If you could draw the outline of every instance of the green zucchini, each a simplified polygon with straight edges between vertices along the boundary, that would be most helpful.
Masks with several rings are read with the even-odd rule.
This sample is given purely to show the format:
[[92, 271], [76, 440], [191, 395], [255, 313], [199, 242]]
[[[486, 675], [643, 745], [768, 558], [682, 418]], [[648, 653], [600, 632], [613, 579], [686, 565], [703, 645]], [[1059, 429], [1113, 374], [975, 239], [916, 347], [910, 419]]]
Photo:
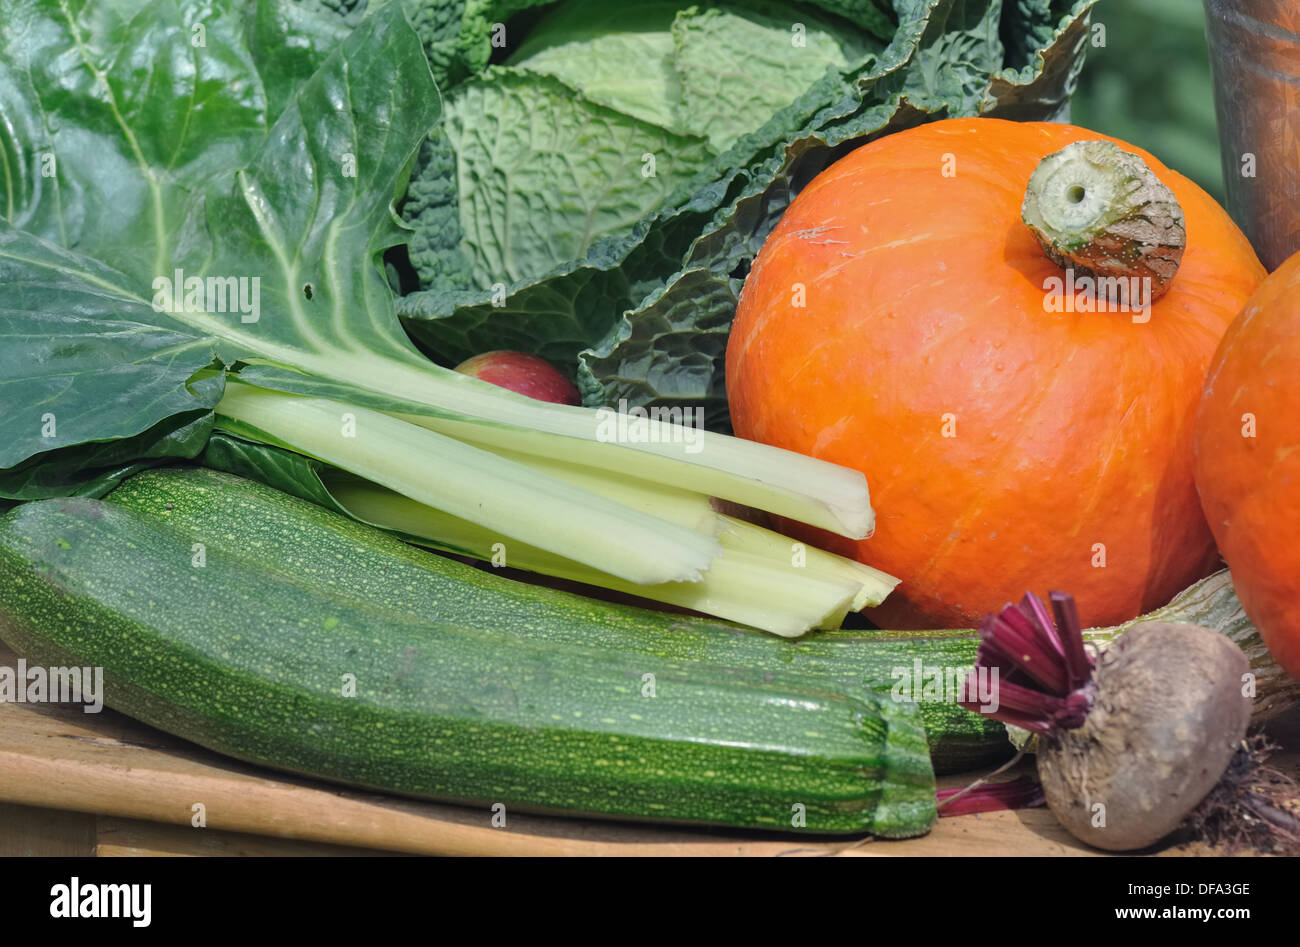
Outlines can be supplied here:
[[[680, 662], [696, 662], [739, 668], [760, 675], [808, 674], [854, 694], [868, 688], [890, 697], [898, 669], [911, 670], [919, 658], [926, 668], [967, 668], [973, 665], [979, 638], [967, 631], [827, 633], [799, 639], [785, 639], [723, 621], [674, 615], [602, 602], [510, 580], [484, 570], [464, 567], [263, 485], [204, 468], [147, 471], [131, 478], [107, 497], [109, 501], [164, 519], [196, 539], [220, 536], [226, 552], [260, 568], [278, 569], [291, 575], [308, 575], [325, 562], [336, 588], [345, 589], [347, 597], [400, 616], [433, 616], [449, 607], [453, 614], [468, 614], [495, 633], [591, 647]], [[997, 763], [1012, 754], [1003, 725], [943, 700], [918, 703], [937, 773], [959, 772]]]
[[[927, 831], [935, 816], [934, 780], [917, 706], [797, 673], [682, 661], [619, 646], [625, 634], [650, 627], [647, 637], [690, 626], [692, 621], [524, 586], [418, 550], [300, 500], [228, 475], [193, 469], [146, 473], [108, 502], [79, 498], [33, 502], [0, 515], [0, 637], [35, 665], [103, 667], [106, 704], [143, 721], [232, 757], [354, 785], [489, 807], [838, 834], [915, 835]], [[581, 627], [590, 645], [536, 634], [541, 622]], [[534, 600], [548, 607], [512, 612]], [[530, 634], [503, 634], [505, 625]]]
[[[818, 678], [854, 694], [867, 687], [888, 695], [919, 659], [926, 671], [968, 668], [974, 664], [980, 638], [975, 630], [883, 631], [831, 631], [789, 640], [724, 622], [668, 615], [595, 601], [507, 580], [487, 571], [465, 569], [317, 507], [304, 505], [278, 491], [208, 469], [146, 471], [125, 482], [107, 499], [165, 519], [195, 537], [220, 534], [233, 554], [262, 567], [269, 562], [295, 575], [325, 559], [349, 597], [399, 615], [433, 616], [448, 602], [473, 599], [472, 615], [496, 633], [645, 655], [654, 658], [739, 668], [761, 675], [797, 674]], [[1273, 660], [1238, 603], [1226, 569], [1186, 589], [1168, 605], [1125, 625], [1086, 631], [1087, 638], [1101, 646], [1140, 620], [1189, 621], [1225, 634], [1243, 648], [1257, 678], [1256, 718], [1263, 719], [1300, 702], [1300, 687]], [[1002, 725], [942, 699], [918, 703], [937, 774], [975, 770], [1005, 760], [1012, 751]], [[373, 551], [366, 562], [354, 554], [360, 543]]]

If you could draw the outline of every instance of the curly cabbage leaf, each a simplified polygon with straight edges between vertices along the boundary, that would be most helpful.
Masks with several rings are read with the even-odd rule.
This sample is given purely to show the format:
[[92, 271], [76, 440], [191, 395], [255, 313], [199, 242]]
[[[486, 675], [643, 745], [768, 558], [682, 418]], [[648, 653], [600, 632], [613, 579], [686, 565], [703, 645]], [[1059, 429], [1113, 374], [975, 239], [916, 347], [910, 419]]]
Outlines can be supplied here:
[[[423, 147], [402, 212], [413, 229], [408, 250], [420, 285], [397, 303], [408, 330], [428, 353], [449, 364], [489, 349], [520, 347], [575, 370], [587, 405], [702, 405], [717, 430], [728, 426], [721, 374], [725, 337], [746, 267], [794, 194], [836, 157], [878, 135], [952, 115], [981, 115], [1042, 120], [1063, 118], [1083, 57], [1090, 0], [897, 0], [892, 5], [868, 0], [827, 0], [809, 6], [777, 3], [683, 7], [655, 2], [635, 12], [603, 0], [572, 0], [527, 28], [529, 13], [509, 18], [529, 2], [463, 2], [464, 21], [456, 40], [443, 31], [443, 49], [462, 49], [447, 77], [478, 72], [448, 94], [517, 83], [571, 93], [550, 115], [509, 104], [479, 111], [468, 161], [465, 133], [449, 124]], [[582, 110], [630, 129], [660, 128], [662, 147], [672, 152], [665, 180], [646, 186], [644, 157], [652, 155], [657, 172], [664, 155], [652, 147], [632, 155], [645, 139], [602, 133], [577, 146], [573, 134], [559, 151], [519, 163], [502, 157], [517, 139], [571, 124]], [[505, 30], [497, 64], [489, 64], [493, 24]], [[523, 39], [512, 48], [514, 23], [523, 21]], [[528, 105], [546, 107], [535, 90]]]

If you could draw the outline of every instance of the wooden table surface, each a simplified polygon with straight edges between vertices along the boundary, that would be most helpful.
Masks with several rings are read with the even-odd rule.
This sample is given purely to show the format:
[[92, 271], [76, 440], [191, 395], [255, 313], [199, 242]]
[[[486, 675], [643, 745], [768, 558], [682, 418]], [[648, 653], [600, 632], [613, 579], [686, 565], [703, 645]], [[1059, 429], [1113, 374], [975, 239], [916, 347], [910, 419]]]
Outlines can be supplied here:
[[[686, 829], [508, 813], [506, 827], [493, 827], [488, 810], [432, 803], [343, 788], [232, 761], [108, 710], [88, 715], [76, 706], [0, 703], [0, 855], [347, 855], [393, 853], [453, 855], [846, 855], [865, 856], [948, 855], [1097, 855], [1065, 834], [1045, 808], [940, 819], [929, 836], [905, 841], [827, 841], [766, 834]], [[1273, 761], [1300, 775], [1300, 714], [1289, 714], [1269, 730], [1289, 751]], [[0, 644], [0, 666], [15, 667], [16, 657]], [[1160, 854], [1199, 854], [1205, 847], [1166, 848]], [[202, 805], [206, 827], [193, 826], [195, 805]], [[942, 779], [944, 785], [966, 785], [975, 775]]]

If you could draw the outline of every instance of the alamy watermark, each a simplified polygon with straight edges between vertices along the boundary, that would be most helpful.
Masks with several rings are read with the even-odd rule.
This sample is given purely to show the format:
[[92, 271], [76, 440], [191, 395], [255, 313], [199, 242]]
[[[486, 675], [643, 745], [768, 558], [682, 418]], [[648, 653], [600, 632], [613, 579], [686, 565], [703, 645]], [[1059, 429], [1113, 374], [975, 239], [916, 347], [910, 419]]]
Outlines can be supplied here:
[[1143, 324], [1150, 320], [1152, 290], [1150, 277], [1096, 277], [1089, 275], [1076, 276], [1074, 268], [1066, 268], [1064, 278], [1053, 274], [1043, 281], [1044, 298], [1043, 303], [1045, 311], [1062, 313], [1093, 312], [1131, 313], [1133, 324]]
[[155, 312], [179, 313], [184, 312], [203, 312], [212, 314], [238, 312], [243, 323], [256, 323], [260, 318], [260, 277], [185, 276], [183, 270], [177, 268], [171, 277], [163, 276], [156, 277], [151, 285], [154, 292], [152, 303]]
[[99, 713], [103, 707], [103, 667], [53, 667], [29, 666], [25, 659], [19, 658], [16, 668], [0, 666], [0, 703], [81, 703], [85, 713]]
[[610, 443], [682, 443], [686, 453], [699, 453], [704, 447], [704, 413], [702, 408], [677, 406], [669, 407], [654, 406], [648, 409], [640, 406], [629, 406], [626, 399], [620, 399], [617, 409], [602, 407], [596, 410], [596, 441]]
[[979, 703], [981, 714], [995, 713], [1000, 706], [998, 696], [999, 669], [995, 666], [964, 667], [927, 666], [918, 657], [910, 667], [902, 666], [892, 668], [890, 677], [895, 681], [890, 694], [895, 701], [906, 702]]
[[49, 911], [51, 917], [59, 919], [96, 918], [118, 918], [130, 920], [134, 928], [150, 927], [151, 917], [152, 885], [148, 883], [83, 883], [78, 876], [72, 876], [67, 884], [56, 884], [50, 888], [51, 901]]

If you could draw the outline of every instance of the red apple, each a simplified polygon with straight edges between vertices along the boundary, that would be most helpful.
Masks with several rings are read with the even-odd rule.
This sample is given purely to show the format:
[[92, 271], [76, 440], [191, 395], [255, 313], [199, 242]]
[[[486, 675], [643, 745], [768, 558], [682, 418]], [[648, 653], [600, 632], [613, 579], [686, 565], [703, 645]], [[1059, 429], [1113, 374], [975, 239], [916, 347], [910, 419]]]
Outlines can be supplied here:
[[502, 350], [482, 353], [462, 362], [454, 370], [537, 400], [572, 405], [580, 404], [580, 395], [575, 385], [544, 359], [530, 354]]

